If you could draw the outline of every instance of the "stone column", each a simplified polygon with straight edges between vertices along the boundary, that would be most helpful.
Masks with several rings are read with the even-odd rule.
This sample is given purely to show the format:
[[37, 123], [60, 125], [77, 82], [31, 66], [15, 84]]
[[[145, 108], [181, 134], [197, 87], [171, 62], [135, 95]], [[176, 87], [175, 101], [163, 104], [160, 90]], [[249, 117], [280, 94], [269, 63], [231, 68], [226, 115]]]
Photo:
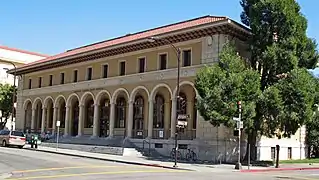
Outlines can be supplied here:
[[154, 105], [154, 100], [149, 100], [148, 119], [148, 138], [152, 138], [153, 130], [153, 121]]
[[134, 105], [133, 101], [129, 101], [128, 112], [128, 120], [127, 133], [127, 137], [130, 138], [132, 137], [133, 119], [133, 113], [134, 115], [133, 111]]
[[175, 138], [176, 126], [176, 113], [177, 105], [175, 97], [173, 100], [172, 98], [172, 102], [171, 115], [171, 138]]
[[45, 131], [45, 127], [47, 115], [47, 107], [43, 107], [42, 110], [42, 116], [41, 129], [41, 133], [43, 133]]
[[68, 136], [69, 134], [69, 129], [71, 114], [70, 110], [71, 110], [69, 106], [66, 106], [66, 110], [65, 121], [64, 136]]
[[84, 119], [85, 109], [84, 107], [86, 106], [82, 105], [79, 105], [79, 116], [78, 129], [78, 133], [77, 137], [79, 137], [83, 135], [84, 125]]
[[114, 131], [115, 117], [115, 103], [111, 102], [110, 105], [111, 105], [110, 110], [110, 119], [109, 132], [109, 136], [111, 139], [114, 135]]
[[98, 136], [99, 120], [99, 115], [100, 117], [99, 113], [100, 105], [98, 104], [94, 104], [94, 114], [93, 129], [93, 133], [92, 137], [96, 137]]
[[53, 115], [52, 130], [52, 134], [54, 134], [56, 129], [57, 115], [57, 114], [59, 111], [58, 107], [54, 107], [53, 111]]
[[36, 109], [32, 109], [32, 114], [31, 119], [32, 117], [31, 122], [31, 130], [33, 131], [36, 127]]

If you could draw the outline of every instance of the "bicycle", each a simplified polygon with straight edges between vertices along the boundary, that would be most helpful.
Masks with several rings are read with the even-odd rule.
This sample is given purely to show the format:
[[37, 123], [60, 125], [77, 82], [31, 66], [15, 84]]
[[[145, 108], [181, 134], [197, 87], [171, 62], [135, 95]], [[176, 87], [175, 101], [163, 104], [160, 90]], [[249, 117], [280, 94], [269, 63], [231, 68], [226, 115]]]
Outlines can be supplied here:
[[187, 161], [195, 161], [193, 162], [197, 161], [197, 155], [193, 150], [189, 149], [187, 149], [186, 158]]
[[[175, 155], [176, 149], [174, 148], [173, 147], [170, 154], [172, 159], [175, 159]], [[182, 155], [180, 151], [178, 149], [177, 151], [177, 159], [181, 159]]]

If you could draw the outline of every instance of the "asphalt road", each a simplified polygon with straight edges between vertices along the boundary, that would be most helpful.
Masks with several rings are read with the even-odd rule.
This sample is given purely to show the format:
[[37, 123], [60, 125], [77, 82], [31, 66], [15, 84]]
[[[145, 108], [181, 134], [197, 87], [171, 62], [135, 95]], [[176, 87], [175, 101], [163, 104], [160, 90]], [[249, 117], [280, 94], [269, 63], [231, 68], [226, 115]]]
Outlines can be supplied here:
[[82, 158], [32, 151], [23, 149], [7, 148], [0, 147], [0, 179], [31, 179], [29, 180], [36, 179], [44, 180], [48, 179], [69, 180], [108, 180], [106, 179], [119, 180], [129, 178], [135, 180], [160, 180], [164, 179], [177, 180], [181, 179], [186, 180], [191, 180], [195, 179], [206, 180], [216, 179], [221, 180], [235, 179], [244, 180], [256, 180], [289, 179], [289, 176], [294, 179], [307, 180], [319, 179], [319, 172], [305, 172], [275, 173], [242, 173], [229, 171], [215, 172], [217, 171], [207, 172], [195, 172], [176, 170], [172, 170], [152, 167], [132, 165]]

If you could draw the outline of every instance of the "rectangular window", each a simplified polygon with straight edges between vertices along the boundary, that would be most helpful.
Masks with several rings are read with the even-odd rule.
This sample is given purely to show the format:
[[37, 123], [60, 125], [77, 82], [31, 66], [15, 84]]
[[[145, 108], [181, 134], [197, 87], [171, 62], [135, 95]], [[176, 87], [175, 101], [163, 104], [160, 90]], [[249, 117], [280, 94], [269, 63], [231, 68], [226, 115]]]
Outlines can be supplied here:
[[39, 77], [38, 82], [38, 87], [41, 88], [42, 86], [42, 77]]
[[183, 50], [183, 67], [191, 66], [191, 50]]
[[92, 80], [92, 69], [90, 66], [87, 70], [87, 80]]
[[103, 78], [107, 78], [108, 76], [108, 65], [106, 64], [107, 65], [103, 65]]
[[78, 80], [78, 70], [74, 70], [73, 73], [73, 82], [77, 82]]
[[60, 75], [60, 84], [64, 84], [65, 82], [65, 75], [66, 74], [62, 73]]
[[292, 147], [288, 147], [288, 159], [292, 159]]
[[120, 62], [120, 76], [121, 76], [125, 75], [126, 71], [125, 73], [126, 66], [125, 68], [125, 61], [121, 61], [123, 62]]
[[29, 83], [28, 88], [31, 89], [32, 87], [32, 79], [29, 79]]
[[52, 86], [53, 84], [53, 75], [50, 75], [49, 78], [49, 86]]
[[145, 58], [140, 58], [138, 59], [139, 63], [139, 73], [144, 73], [145, 71]]
[[275, 156], [276, 153], [276, 151], [275, 147], [271, 147], [271, 159], [275, 159], [276, 154]]
[[167, 69], [167, 54], [161, 54], [159, 57], [159, 62], [160, 60], [159, 65], [160, 66], [159, 69], [162, 70]]

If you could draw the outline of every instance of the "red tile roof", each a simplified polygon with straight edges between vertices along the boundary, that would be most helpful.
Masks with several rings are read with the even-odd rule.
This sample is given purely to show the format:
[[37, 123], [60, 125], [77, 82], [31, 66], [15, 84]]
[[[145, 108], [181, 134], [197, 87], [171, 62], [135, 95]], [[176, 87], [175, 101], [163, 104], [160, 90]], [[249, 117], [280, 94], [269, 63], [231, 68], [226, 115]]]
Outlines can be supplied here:
[[52, 56], [46, 58], [38, 61], [32, 62], [21, 67], [21, 68], [50, 61], [78, 54], [95, 50], [112, 46], [132, 41], [150, 37], [174, 31], [206, 24], [227, 19], [227, 17], [219, 16], [204, 16], [198, 18], [185, 21], [160, 27], [140, 32], [120, 37], [104, 41], [90, 45], [82, 47], [81, 47], [68, 51]]
[[19, 49], [9, 47], [5, 46], [1, 46], [0, 44], [0, 49], [4, 49], [6, 50], [13, 51], [21, 53], [23, 53], [31, 55], [46, 57], [49, 57], [49, 55], [46, 55], [38, 53], [27, 51]]

